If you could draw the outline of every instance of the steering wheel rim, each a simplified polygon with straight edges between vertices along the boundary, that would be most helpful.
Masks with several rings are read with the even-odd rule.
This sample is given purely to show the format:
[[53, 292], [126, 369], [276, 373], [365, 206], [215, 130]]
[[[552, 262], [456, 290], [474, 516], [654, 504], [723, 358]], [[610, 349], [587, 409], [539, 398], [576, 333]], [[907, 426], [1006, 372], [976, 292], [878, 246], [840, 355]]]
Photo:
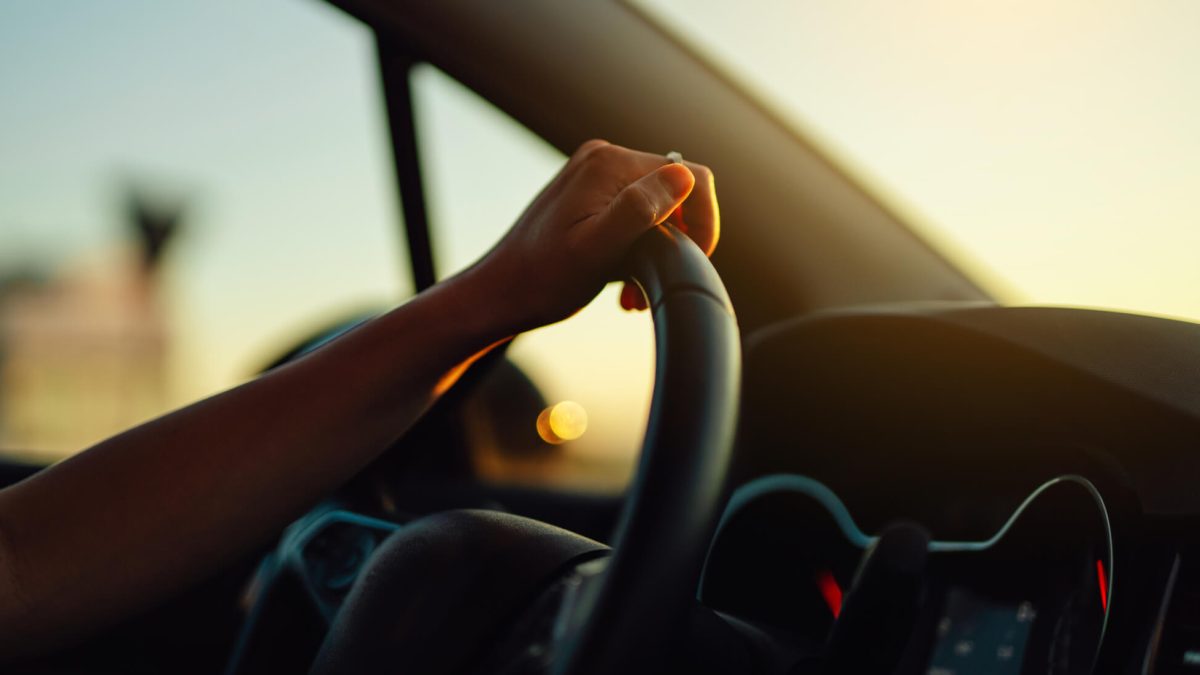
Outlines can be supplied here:
[[[613, 552], [604, 570], [584, 583], [566, 610], [569, 629], [553, 647], [555, 675], [658, 672], [671, 640], [663, 633], [685, 625], [694, 606], [702, 565], [717, 519], [736, 429], [741, 375], [740, 338], [729, 297], [708, 258], [687, 236], [669, 225], [655, 228], [634, 244], [626, 269], [646, 294], [656, 334], [656, 370], [649, 419], [636, 474], [631, 483], [613, 540]], [[391, 601], [396, 585], [438, 583], [411, 579], [412, 574], [438, 576], [443, 583], [449, 574], [443, 559], [467, 552], [467, 559], [492, 558], [485, 576], [510, 563], [526, 568], [571, 558], [594, 557], [604, 546], [544, 524], [503, 514], [448, 512], [428, 517], [399, 530], [380, 546], [336, 617], [312, 672], [339, 673], [350, 667], [360, 671], [364, 656], [397, 636], [396, 627], [377, 631], [378, 619], [396, 613]], [[523, 541], [556, 550], [555, 554], [533, 555]], [[515, 544], [524, 551], [514, 556], [499, 553]], [[424, 543], [439, 538], [450, 548], [430, 547]], [[462, 577], [451, 588], [462, 594]]]
[[693, 605], [704, 556], [715, 525], [736, 432], [741, 375], [740, 338], [732, 306], [724, 286], [711, 262], [692, 240], [671, 225], [662, 225], [643, 235], [632, 250], [628, 271], [647, 296], [656, 336], [656, 371], [648, 424], [639, 461], [614, 538], [614, 552], [603, 577], [583, 601], [581, 627], [563, 647], [554, 671], [560, 675], [589, 675], [597, 673], [636, 672], [660, 649], [662, 627], [685, 625], [687, 614]]

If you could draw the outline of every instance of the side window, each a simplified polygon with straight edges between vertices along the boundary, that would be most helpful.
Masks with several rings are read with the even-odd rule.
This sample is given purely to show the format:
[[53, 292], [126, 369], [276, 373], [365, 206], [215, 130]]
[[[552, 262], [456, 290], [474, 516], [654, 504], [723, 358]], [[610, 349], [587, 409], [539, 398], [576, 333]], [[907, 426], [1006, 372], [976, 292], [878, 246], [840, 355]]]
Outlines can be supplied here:
[[[652, 327], [648, 316], [619, 309], [617, 284], [611, 284], [587, 308], [571, 319], [521, 336], [511, 345], [508, 355], [540, 391], [546, 405], [540, 416], [534, 411], [515, 423], [527, 426], [535, 443], [545, 444], [540, 453], [482, 444], [474, 449], [477, 466], [485, 477], [505, 482], [539, 483], [553, 486], [611, 491], [622, 488], [631, 474], [647, 418], [654, 368]], [[435, 255], [442, 278], [467, 266], [492, 246], [566, 160], [560, 152], [432, 65], [421, 65], [413, 73], [414, 99]]]
[[363, 26], [322, 3], [289, 2], [134, 3], [100, 0], [93, 3], [11, 3], [0, 6], [0, 86], [4, 102], [0, 107], [0, 459], [51, 462], [137, 422], [242, 381], [317, 327], [358, 311], [383, 306], [410, 292], [372, 35]]

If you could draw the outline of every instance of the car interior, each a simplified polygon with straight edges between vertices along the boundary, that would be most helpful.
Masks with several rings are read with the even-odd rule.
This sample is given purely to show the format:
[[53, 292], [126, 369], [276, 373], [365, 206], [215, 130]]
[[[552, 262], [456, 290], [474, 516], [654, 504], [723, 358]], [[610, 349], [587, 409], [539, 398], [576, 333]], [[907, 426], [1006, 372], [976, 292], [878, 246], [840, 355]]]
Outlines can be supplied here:
[[[711, 262], [679, 231], [659, 227], [640, 240], [628, 264], [653, 309], [639, 320], [654, 324], [653, 388], [633, 478], [619, 495], [495, 482], [478, 475], [478, 445], [522, 447], [534, 425], [510, 431], [504, 420], [536, 418], [548, 399], [504, 349], [483, 359], [413, 428], [361, 474], [282, 530], [277, 539], [159, 607], [73, 647], [19, 665], [17, 672], [144, 673], [628, 673], [1163, 674], [1200, 672], [1200, 453], [1200, 324], [1107, 310], [1005, 305], [756, 98], [630, 3], [329, 0], [375, 36], [413, 287], [425, 289], [440, 279], [414, 110], [413, 72], [431, 64], [565, 154], [594, 137], [637, 148], [677, 150], [712, 167], [719, 185], [724, 232]], [[262, 362], [265, 371], [317, 348], [373, 315], [353, 308]], [[10, 485], [41, 468], [6, 460], [0, 467], [0, 485]]]

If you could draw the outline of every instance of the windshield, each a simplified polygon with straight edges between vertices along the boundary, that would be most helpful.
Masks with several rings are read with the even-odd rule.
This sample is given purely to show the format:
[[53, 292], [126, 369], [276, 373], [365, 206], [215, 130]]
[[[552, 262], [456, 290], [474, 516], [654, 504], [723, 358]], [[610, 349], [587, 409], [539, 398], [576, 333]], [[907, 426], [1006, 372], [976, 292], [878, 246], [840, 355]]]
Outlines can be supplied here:
[[1006, 302], [1097, 306], [1199, 319], [1200, 315], [1200, 204], [1195, 191], [1200, 165], [1200, 91], [1196, 86], [1195, 64], [1200, 63], [1200, 3], [1028, 2], [801, 2], [778, 0], [747, 5], [719, 0], [635, 0], [638, 7], [772, 107]]

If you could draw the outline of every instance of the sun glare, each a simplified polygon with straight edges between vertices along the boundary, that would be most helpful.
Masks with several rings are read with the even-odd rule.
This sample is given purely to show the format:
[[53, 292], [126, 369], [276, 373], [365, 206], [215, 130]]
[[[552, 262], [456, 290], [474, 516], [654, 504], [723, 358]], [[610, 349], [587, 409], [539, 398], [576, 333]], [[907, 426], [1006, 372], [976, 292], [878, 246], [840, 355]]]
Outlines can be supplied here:
[[583, 435], [587, 428], [588, 420], [586, 410], [578, 403], [571, 401], [564, 401], [544, 409], [537, 418], [537, 430], [540, 437], [546, 442], [552, 444], [557, 444], [576, 439]]

